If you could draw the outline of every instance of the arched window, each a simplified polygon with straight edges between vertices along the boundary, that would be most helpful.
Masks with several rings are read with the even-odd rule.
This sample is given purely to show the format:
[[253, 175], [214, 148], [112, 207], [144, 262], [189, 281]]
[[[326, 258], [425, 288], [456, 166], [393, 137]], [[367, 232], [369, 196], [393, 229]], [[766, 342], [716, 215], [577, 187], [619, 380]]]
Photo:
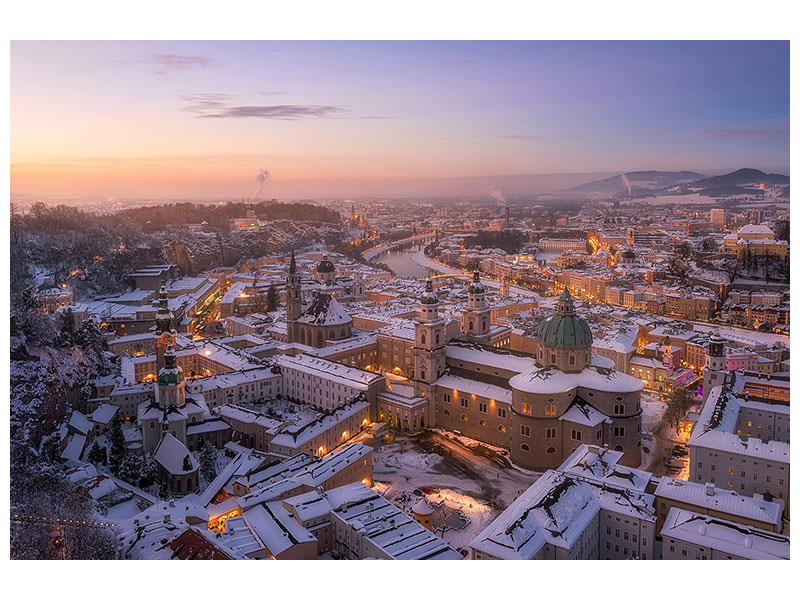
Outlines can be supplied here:
[[624, 452], [624, 449], [622, 445], [616, 445], [614, 449], [616, 451]]
[[474, 327], [474, 323], [473, 320], [470, 319], [469, 322], [469, 330], [472, 331], [473, 331]]
[[555, 447], [551, 447], [553, 446], [549, 447], [548, 447], [546, 451], [547, 454], [552, 454], [556, 453], [556, 451]]
[[440, 336], [438, 332], [437, 332], [435, 336], [435, 341], [437, 345], [440, 343]]
[[421, 335], [421, 343], [422, 345], [426, 344], [426, 335], [427, 334], [423, 333]]
[[528, 445], [523, 443], [520, 447], [522, 451], [529, 451], [529, 447]]
[[448, 416], [450, 415], [450, 411], [448, 409], [444, 409], [443, 412], [444, 415]]

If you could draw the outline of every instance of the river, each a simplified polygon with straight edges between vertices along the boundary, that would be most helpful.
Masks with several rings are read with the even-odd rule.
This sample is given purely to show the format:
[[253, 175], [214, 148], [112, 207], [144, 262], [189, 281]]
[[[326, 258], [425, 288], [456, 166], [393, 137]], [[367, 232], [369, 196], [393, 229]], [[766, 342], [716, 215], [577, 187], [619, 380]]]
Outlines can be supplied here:
[[375, 256], [372, 262], [376, 262], [385, 263], [397, 276], [417, 279], [426, 277], [428, 274], [428, 269], [418, 265], [411, 260], [411, 255], [423, 249], [425, 245], [417, 244], [416, 245], [399, 248], [394, 248]]

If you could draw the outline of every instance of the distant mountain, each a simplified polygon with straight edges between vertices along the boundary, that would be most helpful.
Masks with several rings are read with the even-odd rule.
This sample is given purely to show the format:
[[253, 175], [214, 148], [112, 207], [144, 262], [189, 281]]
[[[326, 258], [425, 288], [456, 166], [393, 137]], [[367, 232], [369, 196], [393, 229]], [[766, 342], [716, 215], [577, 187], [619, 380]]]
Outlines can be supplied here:
[[695, 194], [712, 197], [742, 195], [762, 196], [764, 192], [761, 186], [788, 186], [790, 178], [785, 175], [774, 173], [766, 173], [757, 169], [744, 168], [726, 174], [710, 177], [691, 171], [670, 172], [666, 171], [634, 171], [579, 185], [565, 190], [565, 194], [574, 195], [624, 198], [628, 197], [641, 198], [649, 196], [662, 196]]
[[708, 177], [691, 182], [688, 187], [699, 190], [713, 190], [722, 188], [743, 187], [751, 186], [758, 187], [762, 184], [767, 185], [789, 185], [789, 176], [776, 173], [765, 173], [756, 169], [740, 169], [731, 173], [714, 177]]
[[679, 171], [675, 172], [669, 171], [647, 170], [628, 172], [576, 186], [563, 191], [571, 195], [579, 195], [609, 197], [620, 196], [647, 196], [656, 191], [703, 179], [703, 174], [691, 171]]

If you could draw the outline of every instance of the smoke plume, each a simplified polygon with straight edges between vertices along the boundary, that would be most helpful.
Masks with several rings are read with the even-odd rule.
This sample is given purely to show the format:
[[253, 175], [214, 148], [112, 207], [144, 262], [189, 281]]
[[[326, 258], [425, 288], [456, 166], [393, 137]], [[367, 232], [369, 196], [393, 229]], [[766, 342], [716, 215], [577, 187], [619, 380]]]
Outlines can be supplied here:
[[507, 206], [508, 203], [501, 191], [497, 187], [493, 187], [490, 192], [490, 196], [494, 198], [503, 206]]
[[254, 195], [254, 199], [258, 197], [262, 189], [264, 184], [271, 177], [270, 172], [264, 169], [260, 169], [255, 178], [257, 183], [257, 187]]
[[631, 189], [631, 185], [629, 180], [625, 173], [622, 173], [620, 176], [627, 189], [628, 193], [628, 197], [632, 197]]

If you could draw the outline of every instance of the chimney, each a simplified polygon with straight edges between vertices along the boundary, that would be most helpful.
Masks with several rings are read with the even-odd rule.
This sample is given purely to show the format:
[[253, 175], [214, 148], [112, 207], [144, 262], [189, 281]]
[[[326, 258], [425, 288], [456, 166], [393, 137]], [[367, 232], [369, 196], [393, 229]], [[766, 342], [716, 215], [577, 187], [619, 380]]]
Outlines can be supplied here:
[[714, 484], [710, 482], [706, 482], [705, 487], [706, 485], [706, 495], [709, 496], [714, 496], [715, 494], [715, 488]]

